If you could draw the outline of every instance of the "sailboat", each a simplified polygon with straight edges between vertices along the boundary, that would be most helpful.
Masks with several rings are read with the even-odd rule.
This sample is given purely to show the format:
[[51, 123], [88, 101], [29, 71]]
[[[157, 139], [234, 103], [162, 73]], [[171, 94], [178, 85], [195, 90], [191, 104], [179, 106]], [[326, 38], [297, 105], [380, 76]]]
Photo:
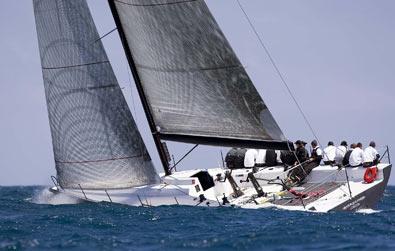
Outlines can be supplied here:
[[183, 205], [216, 206], [235, 206], [249, 208], [276, 207], [287, 209], [325, 212], [333, 210], [354, 210], [374, 207], [383, 193], [388, 181], [391, 168], [391, 164], [381, 164], [377, 166], [378, 173], [374, 181], [367, 183], [363, 179], [365, 170], [361, 167], [347, 169], [328, 166], [317, 166], [309, 176], [305, 185], [297, 187], [301, 192], [284, 191], [281, 181], [287, 177], [288, 171], [281, 166], [260, 169], [255, 172], [247, 167], [231, 170], [222, 167], [173, 172], [165, 140], [202, 145], [257, 148], [294, 151], [293, 143], [287, 140], [203, 0], [108, 0], [122, 42], [164, 171], [163, 175], [157, 175], [149, 155], [114, 75], [85, 0], [33, 0], [55, 158], [57, 176], [54, 180], [55, 186], [51, 190], [56, 193], [61, 192], [84, 200], [96, 202], [105, 201], [138, 206]]

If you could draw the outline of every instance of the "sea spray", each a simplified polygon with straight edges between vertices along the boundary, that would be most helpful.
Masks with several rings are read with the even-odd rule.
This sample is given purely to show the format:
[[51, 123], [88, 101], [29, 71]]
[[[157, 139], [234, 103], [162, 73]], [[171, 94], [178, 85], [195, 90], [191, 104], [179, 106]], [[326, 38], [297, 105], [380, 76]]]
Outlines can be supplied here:
[[382, 212], [380, 211], [382, 210], [367, 209], [361, 209], [355, 212], [358, 212], [356, 213], [369, 214], [374, 214]]
[[76, 204], [81, 202], [80, 200], [69, 196], [63, 193], [54, 193], [50, 191], [49, 192], [49, 188], [44, 188], [41, 190], [37, 190], [33, 197], [32, 196], [31, 202], [37, 204], [46, 204], [55, 205], [72, 204]]

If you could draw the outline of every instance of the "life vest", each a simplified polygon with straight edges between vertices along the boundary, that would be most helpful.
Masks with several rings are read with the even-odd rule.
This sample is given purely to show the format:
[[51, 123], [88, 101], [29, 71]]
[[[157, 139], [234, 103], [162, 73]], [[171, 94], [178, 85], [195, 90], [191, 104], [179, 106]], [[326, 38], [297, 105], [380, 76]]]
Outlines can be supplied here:
[[311, 157], [313, 158], [317, 158], [318, 156], [317, 150], [321, 148], [319, 147], [317, 147], [313, 149], [311, 153]]
[[318, 155], [318, 149], [322, 149], [318, 146], [312, 150], [311, 154], [311, 158], [313, 158], [315, 163], [317, 163], [317, 165], [319, 165], [322, 159], [322, 155]]
[[369, 184], [370, 183], [374, 182], [375, 181], [377, 177], [377, 173], [378, 171], [377, 167], [367, 167], [364, 176], [364, 181]]

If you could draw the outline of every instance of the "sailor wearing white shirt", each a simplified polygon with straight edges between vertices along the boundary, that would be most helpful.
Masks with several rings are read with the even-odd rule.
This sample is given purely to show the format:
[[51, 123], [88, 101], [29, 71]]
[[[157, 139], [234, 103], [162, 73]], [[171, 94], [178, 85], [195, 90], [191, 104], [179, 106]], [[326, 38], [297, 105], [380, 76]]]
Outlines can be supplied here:
[[353, 167], [361, 166], [363, 162], [363, 158], [364, 152], [362, 149], [362, 143], [358, 143], [356, 147], [351, 153], [349, 161], [350, 166]]
[[274, 151], [276, 152], [277, 156], [277, 162], [278, 164], [282, 164], [281, 155], [281, 151], [279, 150]]
[[255, 163], [256, 168], [257, 167], [263, 167], [265, 164], [266, 154], [266, 150], [264, 149], [259, 149], [258, 152]]
[[255, 149], [248, 149], [245, 155], [244, 162], [245, 169], [246, 168], [253, 168], [255, 166], [255, 162], [258, 155], [258, 151]]
[[342, 164], [342, 162], [348, 149], [347, 148], [347, 143], [346, 141], [342, 141], [340, 145], [336, 149], [336, 153], [335, 160], [336, 164]]
[[325, 165], [334, 165], [335, 163], [336, 151], [336, 147], [335, 147], [333, 142], [329, 140], [328, 145], [324, 150], [323, 153], [323, 160]]
[[376, 146], [375, 142], [371, 141], [373, 142], [370, 142], [369, 147], [366, 148], [364, 152], [364, 157], [363, 166], [366, 167], [371, 167], [378, 164], [380, 156], [375, 148]]

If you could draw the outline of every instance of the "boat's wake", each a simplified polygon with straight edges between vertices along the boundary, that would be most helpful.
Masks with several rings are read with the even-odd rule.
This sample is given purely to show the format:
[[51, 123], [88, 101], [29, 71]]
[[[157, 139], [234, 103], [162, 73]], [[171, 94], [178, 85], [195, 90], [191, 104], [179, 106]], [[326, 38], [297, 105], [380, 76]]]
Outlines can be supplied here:
[[31, 200], [32, 203], [39, 204], [62, 205], [65, 204], [77, 204], [81, 202], [80, 200], [69, 196], [63, 193], [54, 193], [49, 191], [47, 187], [42, 190], [40, 190], [35, 193]]
[[359, 209], [361, 210], [357, 210], [356, 213], [369, 214], [374, 214], [382, 212], [380, 211], [382, 210], [367, 209]]

